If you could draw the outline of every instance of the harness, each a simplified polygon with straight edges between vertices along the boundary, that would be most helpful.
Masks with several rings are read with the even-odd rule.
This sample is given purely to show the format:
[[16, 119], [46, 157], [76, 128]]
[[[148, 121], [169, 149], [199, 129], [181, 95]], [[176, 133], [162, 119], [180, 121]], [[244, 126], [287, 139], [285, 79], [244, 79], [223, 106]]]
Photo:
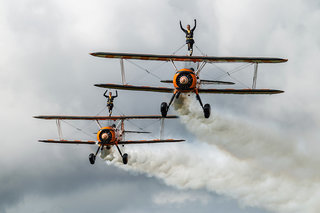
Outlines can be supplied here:
[[187, 30], [186, 39], [188, 40], [192, 40], [193, 38], [193, 32], [192, 34], [191, 30]]
[[112, 95], [109, 95], [107, 103], [110, 104], [114, 103], [113, 102], [113, 98]]

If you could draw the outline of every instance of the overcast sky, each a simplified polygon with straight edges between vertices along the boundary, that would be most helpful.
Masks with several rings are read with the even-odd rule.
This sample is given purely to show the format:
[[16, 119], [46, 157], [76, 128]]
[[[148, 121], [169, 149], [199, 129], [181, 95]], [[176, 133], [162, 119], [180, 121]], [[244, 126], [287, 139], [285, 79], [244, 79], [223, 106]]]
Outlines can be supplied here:
[[[0, 211], [9, 213], [22, 212], [180, 212], [222, 212], [226, 213], [245, 212], [259, 213], [272, 212], [300, 212], [308, 206], [311, 213], [319, 208], [319, 200], [305, 200], [305, 194], [319, 199], [319, 170], [320, 154], [319, 137], [320, 113], [319, 88], [320, 4], [315, 0], [260, 0], [214, 0], [184, 1], [180, 0], [82, 1], [0, 0], [0, 88], [1, 100], [0, 198]], [[208, 121], [205, 126], [197, 125], [198, 120], [189, 117], [182, 121], [167, 121], [165, 136], [188, 139], [185, 145], [133, 146], [132, 155], [137, 156], [135, 164], [124, 166], [98, 159], [96, 165], [90, 165], [86, 156], [95, 149], [90, 147], [41, 144], [36, 141], [42, 138], [58, 138], [54, 122], [32, 119], [33, 115], [48, 114], [93, 115], [105, 108], [104, 89], [93, 87], [94, 83], [121, 83], [119, 60], [95, 58], [87, 54], [96, 51], [105, 51], [171, 54], [185, 43], [184, 35], [179, 26], [179, 22], [192, 25], [195, 18], [199, 21], [194, 35], [197, 48], [194, 54], [200, 55], [200, 50], [208, 55], [221, 56], [256, 56], [289, 58], [288, 62], [283, 64], [259, 65], [257, 87], [285, 90], [284, 94], [269, 96], [202, 95], [203, 101], [212, 105], [214, 125]], [[170, 94], [129, 92], [119, 91], [115, 109], [115, 114], [158, 114], [160, 102], [170, 100]], [[126, 62], [127, 79], [130, 84], [145, 85], [159, 85], [159, 79]], [[167, 63], [133, 61], [150, 70], [162, 79], [172, 79], [173, 70], [171, 65]], [[237, 65], [207, 65], [201, 77], [214, 80]], [[251, 85], [253, 66], [232, 75], [237, 81], [236, 88]], [[171, 172], [176, 170], [171, 161], [178, 162], [187, 178], [200, 182], [198, 186], [184, 184]], [[256, 188], [254, 184], [260, 173], [263, 178], [286, 185], [277, 192], [277, 188], [270, 189], [268, 184]], [[166, 166], [174, 169], [163, 173], [161, 166], [157, 169], [139, 163], [140, 157], [152, 162], [158, 163], [166, 155]], [[231, 170], [236, 171], [227, 177], [227, 182], [211, 185], [210, 179], [218, 178], [218, 174], [210, 173], [219, 166], [219, 173], [227, 174]], [[85, 139], [85, 135], [64, 123], [66, 136], [75, 139]], [[140, 127], [154, 131], [153, 137], [157, 137], [159, 124], [149, 121], [135, 123]], [[95, 132], [95, 123], [72, 123], [93, 133]], [[237, 172], [237, 165], [244, 166], [252, 176]], [[244, 190], [236, 181], [242, 180], [248, 186]], [[201, 175], [200, 165], [205, 165], [208, 172]], [[185, 164], [176, 160], [175, 156], [183, 156]], [[222, 127], [232, 128], [231, 132], [224, 133]], [[206, 135], [211, 129], [217, 132], [213, 135]], [[178, 54], [186, 54], [186, 46]], [[259, 144], [253, 147], [251, 142], [256, 140]], [[233, 80], [226, 75], [221, 80]], [[129, 122], [128, 128], [138, 128]], [[207, 142], [215, 136], [215, 143]], [[200, 109], [196, 102], [194, 110]], [[172, 107], [170, 113], [177, 114]], [[129, 154], [131, 147], [125, 147]], [[197, 171], [199, 176], [192, 177]]]

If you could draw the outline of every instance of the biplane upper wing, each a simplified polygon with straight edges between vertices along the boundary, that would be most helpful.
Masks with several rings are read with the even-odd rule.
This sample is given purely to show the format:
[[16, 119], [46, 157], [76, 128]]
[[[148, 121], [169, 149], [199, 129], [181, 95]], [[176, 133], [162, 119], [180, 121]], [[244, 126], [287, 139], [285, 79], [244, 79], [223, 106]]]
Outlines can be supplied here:
[[128, 90], [141, 91], [150, 91], [159, 92], [170, 93], [174, 92], [174, 90], [173, 88], [161, 87], [141, 86], [128, 85], [114, 84], [95, 84], [94, 86], [105, 88], [114, 89]]
[[198, 89], [198, 92], [201, 93], [207, 93], [224, 94], [275, 94], [281, 93], [285, 92], [281, 90], [267, 89]]
[[126, 53], [103, 52], [95, 52], [90, 54], [97, 57], [110, 58], [131, 59], [142, 60], [146, 60], [169, 61], [180, 61], [201, 62], [203, 61], [209, 63], [234, 62], [257, 63], [282, 63], [287, 61], [287, 59], [280, 58], [266, 57], [227, 57], [205, 56], [195, 56], [173, 55], [162, 55], [148, 54]]
[[85, 144], [94, 145], [98, 143], [96, 141], [92, 141], [76, 140], [53, 140], [50, 139], [46, 140], [39, 140], [39, 142], [60, 144]]
[[[42, 115], [38, 116], [34, 116], [34, 118], [42, 119], [55, 120], [118, 120], [137, 119], [159, 119], [164, 118], [160, 115], [144, 115], [126, 116], [78, 116], [60, 115]], [[178, 118], [178, 116], [172, 115], [168, 115], [165, 117], [171, 119], [175, 118]]]
[[153, 140], [133, 140], [123, 141], [119, 141], [118, 144], [140, 144], [157, 143], [163, 143], [178, 142], [182, 142], [186, 140], [180, 139], [162, 139], [164, 140], [159, 139], [155, 139]]

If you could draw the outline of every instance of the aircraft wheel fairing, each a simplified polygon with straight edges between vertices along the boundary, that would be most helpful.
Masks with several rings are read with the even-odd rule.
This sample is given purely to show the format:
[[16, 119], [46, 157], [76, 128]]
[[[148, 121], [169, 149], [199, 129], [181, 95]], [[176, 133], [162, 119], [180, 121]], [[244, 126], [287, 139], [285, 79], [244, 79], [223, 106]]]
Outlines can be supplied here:
[[128, 154], [126, 153], [124, 153], [122, 157], [123, 163], [126, 164], [127, 164], [128, 160]]
[[92, 165], [95, 163], [96, 155], [95, 157], [94, 153], [91, 153], [89, 156], [89, 160]]
[[205, 104], [203, 108], [204, 112], [204, 116], [205, 118], [209, 118], [210, 117], [211, 109], [210, 104]]
[[167, 107], [168, 109], [167, 104], [166, 102], [162, 102], [161, 105], [160, 110], [161, 108], [161, 111], [162, 117], [166, 117], [167, 115]]

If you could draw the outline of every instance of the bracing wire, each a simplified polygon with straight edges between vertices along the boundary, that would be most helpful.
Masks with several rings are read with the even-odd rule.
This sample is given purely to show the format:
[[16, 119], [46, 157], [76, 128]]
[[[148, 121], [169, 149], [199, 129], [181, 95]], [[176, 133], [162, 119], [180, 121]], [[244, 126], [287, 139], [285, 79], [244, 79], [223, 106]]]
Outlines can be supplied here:
[[183, 48], [186, 44], [183, 44], [182, 46], [177, 49], [177, 50], [172, 53], [172, 55], [174, 55]]
[[142, 67], [142, 66], [139, 65], [135, 63], [130, 60], [125, 60], [127, 61], [140, 69], [157, 78], [160, 80], [161, 80], [161, 78], [147, 69]]
[[207, 55], [203, 53], [200, 49], [199, 47], [198, 49], [198, 46], [194, 44], [194, 45], [198, 51], [203, 55], [201, 56], [205, 56]]
[[75, 129], [83, 133], [92, 138], [94, 138], [92, 134], [90, 134], [79, 128], [64, 120], [62, 120], [62, 121]]

